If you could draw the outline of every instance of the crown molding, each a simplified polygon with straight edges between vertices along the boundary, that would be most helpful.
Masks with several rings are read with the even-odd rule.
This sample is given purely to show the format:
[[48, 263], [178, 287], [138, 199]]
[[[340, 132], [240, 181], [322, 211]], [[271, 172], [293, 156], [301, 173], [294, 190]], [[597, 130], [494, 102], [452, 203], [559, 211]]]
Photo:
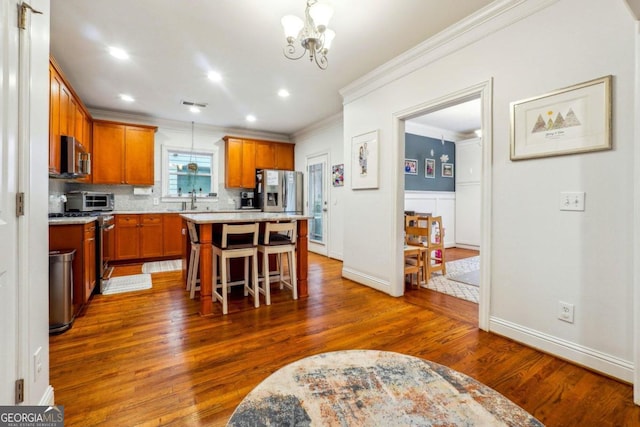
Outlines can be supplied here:
[[[180, 121], [169, 119], [163, 119], [141, 114], [128, 113], [110, 110], [93, 108], [88, 108], [93, 119], [99, 119], [120, 121], [130, 123], [136, 123], [156, 126], [163, 128], [181, 131], [191, 130], [191, 122]], [[234, 136], [283, 142], [291, 142], [290, 136], [284, 134], [256, 131], [239, 128], [219, 127], [203, 123], [194, 123], [199, 130], [205, 130], [226, 135], [234, 135]]]
[[343, 105], [347, 104], [446, 56], [486, 37], [555, 3], [560, 0], [497, 0], [489, 5], [437, 34], [356, 80], [339, 91], [343, 98]]
[[302, 138], [308, 134], [323, 128], [327, 128], [332, 126], [337, 123], [342, 124], [343, 122], [343, 111], [328, 117], [315, 123], [300, 130], [295, 132], [292, 136], [293, 141]]

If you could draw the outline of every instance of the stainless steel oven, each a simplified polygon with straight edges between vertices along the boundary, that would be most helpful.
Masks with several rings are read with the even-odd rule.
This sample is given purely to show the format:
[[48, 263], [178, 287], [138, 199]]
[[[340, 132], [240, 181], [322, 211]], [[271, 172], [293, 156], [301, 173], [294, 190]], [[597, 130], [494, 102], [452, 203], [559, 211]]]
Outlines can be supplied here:
[[99, 292], [102, 293], [107, 282], [111, 276], [114, 267], [108, 266], [114, 255], [114, 243], [115, 217], [110, 214], [102, 214], [97, 219], [98, 225], [96, 235], [96, 265], [97, 279], [99, 282]]

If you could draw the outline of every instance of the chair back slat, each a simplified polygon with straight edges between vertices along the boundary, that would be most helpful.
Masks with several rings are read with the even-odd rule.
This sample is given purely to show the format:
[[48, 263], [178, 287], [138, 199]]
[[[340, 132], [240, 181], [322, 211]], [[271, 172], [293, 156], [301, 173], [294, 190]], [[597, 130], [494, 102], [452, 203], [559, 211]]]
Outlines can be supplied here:
[[190, 240], [192, 244], [194, 244], [199, 243], [197, 230], [195, 224], [191, 222], [187, 222], [188, 232], [189, 230]]
[[296, 222], [283, 222], [281, 223], [267, 223], [265, 227], [264, 236], [264, 244], [269, 245], [274, 240], [276, 241], [280, 239], [273, 239], [274, 235], [278, 235], [287, 240], [287, 243], [295, 244], [297, 235], [296, 230], [297, 225]]
[[[246, 236], [246, 242], [243, 242], [242, 246], [256, 246], [258, 243], [258, 237], [259, 223], [252, 223], [250, 224], [223, 224], [221, 246], [224, 249], [230, 246], [230, 236], [232, 239], [236, 236]], [[232, 245], [237, 247], [237, 244]]]

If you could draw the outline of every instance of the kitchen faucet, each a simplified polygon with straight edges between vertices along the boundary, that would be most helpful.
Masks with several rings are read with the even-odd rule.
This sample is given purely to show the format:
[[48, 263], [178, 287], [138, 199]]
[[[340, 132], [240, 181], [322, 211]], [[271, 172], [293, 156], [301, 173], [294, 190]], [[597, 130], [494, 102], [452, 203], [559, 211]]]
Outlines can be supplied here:
[[196, 193], [195, 188], [191, 193], [191, 210], [195, 210], [197, 207], [195, 203], [196, 203]]

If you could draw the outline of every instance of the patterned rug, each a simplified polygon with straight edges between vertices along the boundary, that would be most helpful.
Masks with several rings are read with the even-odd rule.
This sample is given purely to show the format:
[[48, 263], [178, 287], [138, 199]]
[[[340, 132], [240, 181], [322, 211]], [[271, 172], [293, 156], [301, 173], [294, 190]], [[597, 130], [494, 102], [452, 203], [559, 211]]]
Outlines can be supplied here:
[[150, 289], [152, 286], [151, 274], [138, 274], [136, 275], [120, 276], [109, 279], [102, 292], [103, 295], [108, 295]]
[[228, 422], [228, 426], [421, 426], [541, 426], [540, 422], [518, 406], [494, 390], [465, 375], [441, 365], [418, 358], [397, 353], [371, 350], [351, 350], [319, 354], [289, 364], [269, 376], [245, 397]]
[[178, 271], [182, 269], [182, 262], [180, 258], [176, 260], [160, 261], [143, 263], [142, 268], [142, 272], [152, 274], [161, 272]]
[[422, 287], [449, 295], [475, 303], [479, 303], [479, 287], [450, 279], [449, 277], [457, 277], [477, 271], [479, 272], [479, 267], [480, 257], [477, 256], [453, 261], [446, 262], [447, 275], [444, 276], [438, 273], [433, 273], [427, 284], [421, 283]]

